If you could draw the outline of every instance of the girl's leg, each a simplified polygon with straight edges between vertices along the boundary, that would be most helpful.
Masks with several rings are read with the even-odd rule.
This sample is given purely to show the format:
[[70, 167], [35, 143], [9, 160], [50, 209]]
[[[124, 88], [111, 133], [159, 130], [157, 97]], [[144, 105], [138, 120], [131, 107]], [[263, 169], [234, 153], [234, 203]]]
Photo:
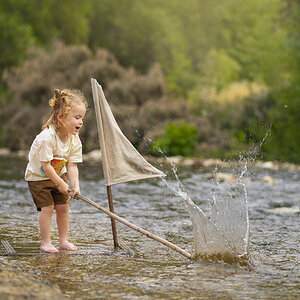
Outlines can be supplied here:
[[56, 215], [56, 219], [58, 228], [59, 240], [59, 249], [62, 250], [67, 250], [76, 251], [77, 247], [71, 243], [68, 242], [68, 237], [69, 217], [69, 208], [68, 204], [57, 204], [56, 206], [55, 204]]
[[39, 220], [40, 232], [42, 241], [41, 244], [40, 249], [45, 252], [57, 253], [59, 251], [51, 244], [50, 233], [51, 219], [53, 214], [54, 206], [47, 206], [49, 207], [45, 207], [41, 208], [41, 211], [39, 216]]

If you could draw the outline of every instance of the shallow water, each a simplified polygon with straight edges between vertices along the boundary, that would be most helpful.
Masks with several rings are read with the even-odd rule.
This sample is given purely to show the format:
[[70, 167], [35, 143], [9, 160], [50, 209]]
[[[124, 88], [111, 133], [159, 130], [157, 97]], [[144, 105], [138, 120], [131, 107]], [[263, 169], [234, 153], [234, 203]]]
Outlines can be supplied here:
[[[70, 220], [71, 224], [70, 239], [80, 248], [76, 254], [63, 253], [56, 255], [40, 255], [39, 250], [38, 215], [35, 210], [26, 184], [23, 180], [23, 174], [26, 162], [22, 160], [0, 158], [0, 239], [8, 240], [17, 252], [19, 256], [0, 256], [0, 260], [7, 260], [12, 264], [40, 276], [43, 281], [58, 284], [65, 295], [73, 299], [129, 298], [178, 299], [273, 299], [277, 298], [300, 299], [299, 212], [298, 208], [300, 196], [300, 172], [256, 170], [250, 168], [244, 176], [252, 179], [246, 183], [250, 223], [250, 237], [249, 250], [252, 266], [248, 267], [220, 262], [190, 261], [176, 252], [159, 243], [144, 236], [121, 224], [117, 224], [120, 241], [125, 245], [123, 250], [114, 253], [109, 217], [80, 200], [71, 202]], [[174, 194], [163, 182], [158, 180], [133, 182], [112, 187], [116, 213], [131, 222], [159, 236], [168, 240], [191, 253], [193, 245], [193, 234], [191, 228], [191, 221], [182, 199]], [[191, 198], [206, 214], [210, 215], [212, 193], [216, 188], [215, 183], [206, 178], [213, 170], [191, 170], [183, 169], [178, 171], [180, 179]], [[85, 163], [80, 167], [81, 189], [82, 194], [101, 205], [107, 208], [106, 191], [100, 163], [90, 164]], [[271, 185], [260, 181], [267, 174], [277, 179], [277, 184]], [[57, 236], [55, 223], [53, 219], [53, 242], [57, 245]], [[163, 170], [169, 174], [168, 181], [176, 183], [171, 171]], [[236, 169], [224, 171], [240, 173]], [[288, 207], [285, 211], [280, 206]], [[0, 253], [5, 254], [2, 248]]]

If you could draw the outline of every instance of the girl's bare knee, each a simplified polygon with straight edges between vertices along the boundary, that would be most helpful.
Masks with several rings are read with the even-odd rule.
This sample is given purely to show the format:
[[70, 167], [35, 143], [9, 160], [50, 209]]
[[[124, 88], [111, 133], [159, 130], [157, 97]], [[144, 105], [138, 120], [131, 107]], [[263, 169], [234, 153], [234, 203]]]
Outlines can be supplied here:
[[41, 209], [41, 213], [46, 214], [53, 214], [54, 208], [54, 206], [48, 206], [46, 207], [42, 207]]
[[55, 205], [55, 207], [56, 213], [61, 214], [59, 213], [65, 214], [63, 213], [68, 213], [69, 208], [68, 204], [59, 204]]

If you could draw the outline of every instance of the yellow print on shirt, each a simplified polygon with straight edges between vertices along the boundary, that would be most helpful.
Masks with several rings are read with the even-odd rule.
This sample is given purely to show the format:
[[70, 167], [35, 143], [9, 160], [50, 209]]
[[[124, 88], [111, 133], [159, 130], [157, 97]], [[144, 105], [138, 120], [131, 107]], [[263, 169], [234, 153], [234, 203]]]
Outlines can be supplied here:
[[64, 166], [65, 166], [66, 162], [65, 160], [57, 159], [53, 159], [52, 161], [51, 159], [51, 164], [52, 166], [55, 170], [57, 174], [59, 174]]

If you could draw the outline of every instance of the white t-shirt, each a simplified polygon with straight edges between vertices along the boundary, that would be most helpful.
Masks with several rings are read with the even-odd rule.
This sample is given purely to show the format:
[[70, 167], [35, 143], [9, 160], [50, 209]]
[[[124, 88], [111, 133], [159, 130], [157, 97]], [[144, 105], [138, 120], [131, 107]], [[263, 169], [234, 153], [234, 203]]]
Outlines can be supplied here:
[[37, 135], [31, 146], [29, 154], [29, 162], [26, 169], [25, 174], [25, 181], [36, 181], [45, 180], [49, 179], [45, 173], [41, 165], [41, 162], [51, 162], [51, 164], [59, 176], [63, 175], [66, 171], [66, 163], [69, 162], [79, 163], [82, 162], [82, 145], [80, 139], [78, 135], [73, 135], [69, 134], [67, 141], [64, 143], [61, 141], [55, 130], [53, 126], [49, 126], [51, 127], [44, 129], [41, 133]]

